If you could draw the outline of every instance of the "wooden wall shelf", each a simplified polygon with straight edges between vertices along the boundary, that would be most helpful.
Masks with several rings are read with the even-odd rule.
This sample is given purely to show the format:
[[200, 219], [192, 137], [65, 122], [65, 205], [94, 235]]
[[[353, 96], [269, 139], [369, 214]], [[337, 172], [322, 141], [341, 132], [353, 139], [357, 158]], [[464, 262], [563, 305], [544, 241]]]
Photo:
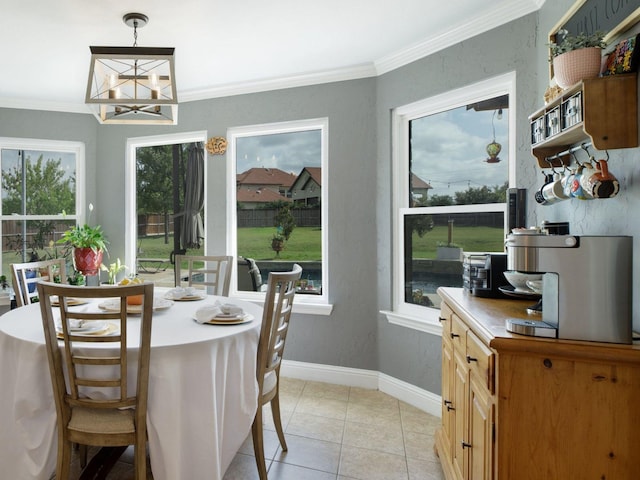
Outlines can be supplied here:
[[556, 155], [581, 142], [590, 141], [595, 149], [602, 150], [638, 147], [638, 124], [637, 73], [587, 79], [566, 90], [556, 99], [530, 116], [532, 152], [541, 168], [571, 164], [571, 157], [567, 155], [549, 162], [546, 158]]

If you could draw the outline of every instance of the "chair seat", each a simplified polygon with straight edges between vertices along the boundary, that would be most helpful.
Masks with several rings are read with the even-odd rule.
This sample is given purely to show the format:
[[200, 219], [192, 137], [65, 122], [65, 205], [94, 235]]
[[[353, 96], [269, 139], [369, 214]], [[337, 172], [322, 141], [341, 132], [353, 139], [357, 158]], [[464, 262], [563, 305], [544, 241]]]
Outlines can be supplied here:
[[276, 372], [272, 370], [266, 373], [264, 378], [263, 389], [263, 395], [267, 395], [274, 390], [277, 386], [277, 381], [278, 381], [277, 377]]
[[79, 432], [101, 434], [127, 434], [135, 432], [134, 413], [134, 409], [95, 409], [83, 407], [73, 407], [71, 411], [71, 418], [68, 425], [69, 429]]

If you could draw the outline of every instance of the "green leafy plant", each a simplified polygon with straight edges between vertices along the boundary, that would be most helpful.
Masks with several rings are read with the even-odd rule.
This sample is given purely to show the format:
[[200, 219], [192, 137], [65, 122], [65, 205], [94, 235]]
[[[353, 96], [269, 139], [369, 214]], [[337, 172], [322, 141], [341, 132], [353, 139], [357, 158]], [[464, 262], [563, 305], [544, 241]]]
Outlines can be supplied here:
[[118, 273], [128, 268], [126, 265], [122, 264], [119, 258], [117, 258], [116, 262], [109, 264], [109, 267], [106, 267], [103, 262], [100, 267], [102, 271], [108, 272], [108, 283], [112, 285], [116, 283], [116, 278]]
[[557, 56], [567, 52], [584, 48], [597, 47], [602, 49], [607, 47], [607, 43], [603, 40], [606, 33], [601, 31], [597, 31], [591, 34], [580, 33], [580, 34], [574, 36], [569, 34], [567, 30], [562, 29], [558, 31], [557, 36], [561, 38], [560, 43], [552, 42], [548, 44], [550, 48], [551, 56], [550, 61]]
[[[83, 225], [77, 225], [65, 231], [57, 243], [66, 243], [76, 248], [90, 248], [95, 252], [107, 250], [106, 245], [107, 241], [104, 233], [99, 225], [92, 227], [86, 223]], [[89, 203], [89, 208], [90, 214], [93, 210], [93, 205]]]

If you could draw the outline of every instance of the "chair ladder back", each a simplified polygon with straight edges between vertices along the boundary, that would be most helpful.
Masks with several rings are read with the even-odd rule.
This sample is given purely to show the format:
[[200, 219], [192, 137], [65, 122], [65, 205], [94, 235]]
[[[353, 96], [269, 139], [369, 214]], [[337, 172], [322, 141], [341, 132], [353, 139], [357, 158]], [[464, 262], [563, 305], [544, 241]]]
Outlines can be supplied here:
[[[65, 399], [71, 405], [117, 408], [135, 405], [135, 397], [130, 396], [128, 390], [127, 311], [126, 295], [120, 296], [120, 310], [93, 312], [77, 311], [69, 308], [69, 297], [77, 298], [82, 292], [74, 289], [70, 295], [63, 290], [70, 288], [61, 286], [58, 291], [57, 304], [60, 315], [59, 333], [56, 332], [57, 338], [63, 339], [64, 362], [67, 367], [68, 383], [65, 388]], [[71, 321], [107, 321], [113, 326], [115, 333], [103, 336], [92, 336], [76, 334], [70, 329]], [[93, 400], [83, 397], [82, 387], [90, 387], [94, 389], [108, 389], [108, 400]], [[91, 351], [87, 354], [87, 349], [82, 349], [82, 343], [96, 343], [112, 344], [112, 347]], [[104, 289], [100, 292], [106, 297], [113, 298], [119, 295], [113, 295], [114, 289]], [[49, 296], [41, 308], [53, 311]], [[135, 285], [137, 291], [145, 291], [146, 285]], [[106, 367], [110, 367], [108, 374], [103, 373]], [[49, 323], [49, 328], [57, 328]], [[43, 288], [50, 285], [43, 284]]]
[[[233, 256], [203, 256], [175, 255], [175, 286], [196, 286], [200, 285], [211, 288], [211, 293], [218, 295], [227, 296], [229, 291], [233, 261]], [[187, 261], [186, 272], [186, 277], [182, 271], [182, 263]], [[202, 274], [202, 281], [197, 277]]]
[[[35, 285], [37, 282], [44, 281], [53, 282], [58, 275], [62, 279], [66, 278], [65, 258], [54, 259], [41, 261], [18, 263], [11, 264], [12, 270], [12, 277], [15, 296], [17, 306], [23, 306], [33, 303], [33, 299], [39, 295]], [[27, 272], [34, 272], [28, 276]]]
[[271, 371], [279, 372], [291, 315], [296, 283], [301, 278], [302, 268], [296, 264], [291, 272], [270, 272], [269, 277], [267, 291], [265, 299], [265, 306], [258, 350], [258, 362], [257, 369], [258, 380], [261, 390], [265, 374]]

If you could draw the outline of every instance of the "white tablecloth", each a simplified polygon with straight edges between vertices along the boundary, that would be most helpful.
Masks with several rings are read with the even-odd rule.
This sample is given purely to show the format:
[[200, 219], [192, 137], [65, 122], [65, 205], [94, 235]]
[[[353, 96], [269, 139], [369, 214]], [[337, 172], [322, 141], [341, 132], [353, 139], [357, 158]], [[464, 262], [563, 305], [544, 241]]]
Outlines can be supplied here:
[[[239, 325], [200, 325], [193, 320], [193, 314], [201, 306], [227, 299], [210, 296], [201, 301], [176, 302], [169, 309], [154, 312], [152, 331], [147, 424], [151, 465], [155, 480], [176, 480], [221, 479], [248, 433], [257, 407], [256, 356], [262, 310], [258, 305], [233, 299], [228, 301], [240, 306], [255, 317], [252, 322]], [[14, 309], [0, 317], [0, 479], [49, 479], [55, 470], [57, 443], [55, 409], [47, 362], [39, 304]], [[129, 339], [130, 345], [138, 345], [137, 323]], [[138, 323], [137, 317], [131, 315], [128, 322]], [[156, 296], [163, 296], [163, 290], [156, 288]]]

